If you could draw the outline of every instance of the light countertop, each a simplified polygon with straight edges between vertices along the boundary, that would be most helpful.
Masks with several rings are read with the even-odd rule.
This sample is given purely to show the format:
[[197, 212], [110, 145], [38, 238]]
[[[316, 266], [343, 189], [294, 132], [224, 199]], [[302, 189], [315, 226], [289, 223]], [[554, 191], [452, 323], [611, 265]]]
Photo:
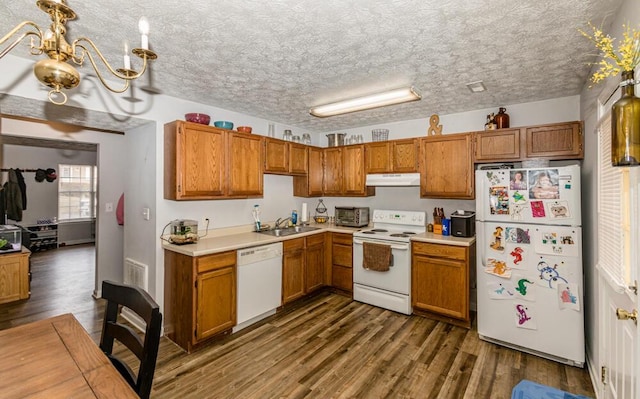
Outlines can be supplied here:
[[[364, 228], [355, 228], [325, 224], [311, 224], [312, 228], [317, 226], [318, 230], [295, 234], [283, 237], [277, 237], [265, 234], [257, 233], [250, 230], [252, 226], [234, 228], [222, 229], [211, 231], [204, 237], [199, 239], [196, 243], [183, 245], [177, 245], [163, 242], [163, 248], [175, 252], [194, 257], [234, 250], [269, 244], [326, 232], [333, 232], [351, 234]], [[475, 241], [475, 237], [465, 238], [439, 235], [433, 233], [425, 232], [411, 237], [411, 241], [460, 246], [471, 246]]]

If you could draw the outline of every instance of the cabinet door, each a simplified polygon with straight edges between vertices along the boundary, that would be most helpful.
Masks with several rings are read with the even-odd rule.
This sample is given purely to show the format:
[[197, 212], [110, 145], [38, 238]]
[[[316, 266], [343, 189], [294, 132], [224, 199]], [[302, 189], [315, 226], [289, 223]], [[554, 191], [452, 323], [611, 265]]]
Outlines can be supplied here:
[[474, 199], [474, 181], [471, 133], [436, 136], [421, 139], [421, 196], [433, 198], [451, 198]]
[[304, 275], [305, 262], [304, 243], [304, 238], [296, 238], [298, 239], [288, 240], [283, 242], [283, 275], [282, 298], [283, 305], [303, 296], [305, 292]]
[[300, 197], [317, 197], [323, 195], [323, 148], [307, 147], [308, 170], [306, 176], [293, 176], [293, 195]]
[[323, 185], [323, 191], [324, 195], [332, 195], [337, 196], [341, 195], [343, 191], [342, 178], [343, 174], [342, 153], [342, 148], [325, 148], [324, 151]]
[[418, 172], [418, 160], [419, 148], [417, 139], [408, 139], [406, 140], [396, 140], [391, 142], [392, 160], [392, 171], [398, 173], [403, 173]]
[[345, 146], [343, 149], [343, 162], [342, 193], [346, 196], [362, 196], [373, 195], [372, 193], [375, 188], [366, 186], [365, 161], [365, 153], [364, 144], [356, 145]]
[[179, 121], [165, 125], [165, 149], [164, 198], [176, 200], [201, 199], [211, 199], [224, 195], [226, 191], [226, 180], [225, 135], [224, 131], [202, 125]]
[[415, 308], [462, 320], [468, 320], [469, 316], [468, 303], [468, 273], [465, 261], [452, 260], [441, 258], [435, 258], [419, 255], [414, 255], [412, 269], [412, 306]]
[[365, 144], [366, 172], [374, 174], [377, 173], [388, 173], [392, 171], [391, 153], [390, 142], [374, 142]]
[[583, 159], [583, 147], [582, 122], [570, 122], [530, 127], [526, 128], [527, 158], [534, 158], [541, 157], [553, 159]]
[[196, 341], [199, 341], [231, 328], [236, 325], [236, 280], [235, 267], [226, 267], [209, 272], [198, 274], [196, 278], [196, 318], [195, 335]]
[[289, 148], [286, 141], [270, 138], [264, 138], [264, 147], [265, 151], [264, 158], [264, 172], [274, 174], [289, 174]]
[[262, 158], [261, 137], [249, 134], [229, 132], [228, 141], [229, 156], [228, 165], [228, 174], [229, 178], [228, 191], [229, 196], [263, 196], [263, 179]]
[[314, 235], [306, 238], [306, 254], [305, 277], [305, 292], [308, 293], [312, 292], [324, 286], [324, 276], [325, 272], [324, 263], [325, 259], [324, 242], [324, 235]]
[[17, 253], [15, 254], [7, 254], [0, 256], [0, 304], [28, 298], [29, 296], [29, 269], [28, 265], [29, 253]]
[[289, 143], [289, 173], [293, 175], [306, 175], [308, 170], [308, 155], [307, 148], [305, 145], [294, 143]]
[[331, 286], [340, 290], [351, 293], [353, 289], [352, 250], [352, 236], [345, 234], [334, 234], [332, 236], [332, 251], [331, 255], [332, 261], [332, 277]]
[[506, 160], [515, 160], [520, 159], [520, 129], [513, 129], [509, 130], [475, 132], [475, 162], [498, 162]]

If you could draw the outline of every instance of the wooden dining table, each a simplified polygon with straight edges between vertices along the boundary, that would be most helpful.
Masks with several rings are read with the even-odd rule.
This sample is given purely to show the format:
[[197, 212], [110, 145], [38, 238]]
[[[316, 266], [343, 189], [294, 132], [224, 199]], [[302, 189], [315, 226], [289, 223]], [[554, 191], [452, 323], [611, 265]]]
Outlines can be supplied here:
[[85, 330], [72, 314], [65, 314], [0, 331], [0, 398], [138, 398], [136, 394]]

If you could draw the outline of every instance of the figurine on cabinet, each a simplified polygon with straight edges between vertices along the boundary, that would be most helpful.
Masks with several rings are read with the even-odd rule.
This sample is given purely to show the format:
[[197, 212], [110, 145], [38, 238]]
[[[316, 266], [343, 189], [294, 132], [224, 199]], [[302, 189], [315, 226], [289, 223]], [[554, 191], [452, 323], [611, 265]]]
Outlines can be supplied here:
[[494, 113], [490, 113], [492, 114], [487, 115], [487, 121], [485, 125], [485, 130], [495, 130], [497, 127], [495, 120], [495, 116]]

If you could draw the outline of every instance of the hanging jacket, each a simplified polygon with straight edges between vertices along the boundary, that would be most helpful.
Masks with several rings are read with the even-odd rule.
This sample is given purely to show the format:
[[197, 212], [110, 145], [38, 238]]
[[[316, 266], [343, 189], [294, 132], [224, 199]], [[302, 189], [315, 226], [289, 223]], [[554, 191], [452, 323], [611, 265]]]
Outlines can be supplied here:
[[27, 210], [27, 204], [26, 187], [26, 183], [24, 178], [20, 169], [15, 169], [18, 184], [20, 188], [22, 196], [22, 211]]
[[15, 170], [11, 169], [9, 171], [9, 180], [4, 185], [4, 196], [7, 218], [18, 222], [22, 220], [22, 195]]

